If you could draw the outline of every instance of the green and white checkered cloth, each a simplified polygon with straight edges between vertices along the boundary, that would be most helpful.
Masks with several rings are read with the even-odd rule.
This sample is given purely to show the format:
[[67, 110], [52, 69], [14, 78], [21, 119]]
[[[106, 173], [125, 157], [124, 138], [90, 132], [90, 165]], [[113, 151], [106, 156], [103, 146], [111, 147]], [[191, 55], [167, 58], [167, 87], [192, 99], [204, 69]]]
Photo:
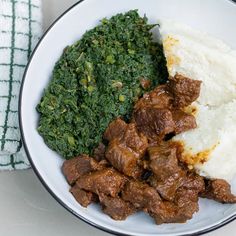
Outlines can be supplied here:
[[41, 0], [0, 0], [0, 170], [24, 169], [29, 167], [29, 162], [23, 149], [20, 134], [18, 120], [18, 98], [22, 77], [31, 52], [42, 33], [41, 16]]

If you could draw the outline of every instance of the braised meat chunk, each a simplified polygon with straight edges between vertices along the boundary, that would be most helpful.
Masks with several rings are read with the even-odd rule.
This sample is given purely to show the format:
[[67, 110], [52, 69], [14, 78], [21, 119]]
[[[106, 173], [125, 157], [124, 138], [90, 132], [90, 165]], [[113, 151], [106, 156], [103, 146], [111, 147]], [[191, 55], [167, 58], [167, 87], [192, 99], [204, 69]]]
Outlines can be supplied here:
[[125, 186], [122, 192], [122, 197], [125, 201], [129, 201], [130, 202], [134, 205], [137, 210], [141, 210], [141, 209], [149, 214], [154, 218], [157, 224], [167, 223], [180, 222], [184, 222], [188, 219], [187, 218], [181, 215], [180, 212], [180, 208], [176, 203], [167, 201], [163, 201], [160, 196], [155, 190], [155, 189], [144, 183], [142, 183], [138, 181], [129, 181]]
[[168, 86], [168, 90], [173, 96], [174, 97], [173, 104], [175, 107], [182, 108], [188, 106], [198, 98], [200, 94], [200, 91], [201, 81], [197, 80], [193, 80], [191, 79], [178, 74], [177, 73], [174, 77], [170, 77], [169, 80]]
[[201, 192], [201, 197], [212, 199], [219, 202], [224, 203], [236, 203], [236, 196], [231, 193], [231, 188], [229, 184], [225, 180], [221, 179], [214, 179], [212, 180], [205, 180], [206, 184], [206, 189], [202, 194]]
[[150, 210], [149, 213], [154, 219], [156, 223], [157, 224], [159, 225], [165, 223], [183, 223], [182, 219], [179, 219], [179, 217], [177, 215], [178, 210], [176, 205], [172, 202], [167, 201], [163, 201], [158, 205]]
[[199, 210], [198, 201], [198, 194], [196, 191], [189, 189], [181, 188], [176, 192], [175, 201], [178, 211], [176, 215], [176, 218], [178, 218], [178, 222], [183, 222], [183, 223], [192, 218], [193, 214]]
[[152, 146], [148, 148], [148, 152], [150, 161], [149, 166], [155, 175], [159, 180], [164, 180], [176, 173], [180, 169], [178, 165], [178, 161], [176, 155], [176, 147], [163, 142], [157, 146]]
[[193, 115], [189, 114], [186, 113], [181, 110], [172, 110], [172, 115], [175, 125], [175, 134], [177, 134], [193, 129], [197, 127], [197, 125], [195, 117]]
[[198, 211], [199, 207], [198, 206], [198, 193], [204, 190], [204, 183], [203, 178], [197, 175], [189, 173], [191, 174], [186, 174], [184, 178], [182, 178], [181, 183], [175, 191], [174, 198], [170, 201], [162, 201], [156, 208], [152, 208], [152, 210], [150, 213], [154, 218], [157, 224], [166, 223], [183, 223], [192, 218], [193, 214]]
[[143, 157], [146, 151], [146, 149], [148, 145], [148, 141], [146, 137], [142, 134], [138, 134], [135, 124], [132, 123], [127, 125], [122, 138], [116, 138], [110, 141], [106, 152], [106, 157], [107, 159], [112, 165], [114, 167], [121, 172], [127, 175], [132, 177], [137, 178], [141, 175], [142, 169], [141, 171], [139, 164], [138, 166], [138, 161]]
[[148, 107], [144, 107], [144, 108], [138, 110], [134, 112], [134, 119], [136, 124], [139, 131], [145, 135], [150, 139], [163, 139], [165, 135], [175, 131], [175, 124], [170, 110], [163, 108]]
[[129, 176], [132, 176], [134, 177], [139, 173], [137, 172], [139, 168], [137, 162], [137, 155], [132, 149], [128, 148], [118, 140], [117, 139], [113, 139], [109, 144], [108, 148], [106, 152], [106, 157], [107, 159], [111, 164], [114, 167], [119, 171]]
[[93, 202], [96, 202], [97, 201], [97, 197], [94, 193], [83, 190], [80, 188], [75, 184], [70, 190], [70, 191], [73, 195], [76, 200], [84, 207], [86, 207]]
[[100, 194], [102, 195], [99, 195], [100, 204], [101, 202], [103, 212], [105, 213], [115, 220], [125, 220], [127, 217], [135, 212], [135, 209], [131, 203], [127, 202], [126, 202], [119, 197], [114, 198], [106, 195]]
[[115, 138], [122, 138], [125, 131], [127, 127], [127, 124], [122, 119], [118, 118], [116, 119], [110, 123], [106, 130], [105, 131], [105, 132], [103, 137], [108, 141], [110, 141]]
[[130, 202], [134, 205], [136, 209], [142, 209], [146, 211], [148, 211], [154, 206], [152, 205], [158, 204], [161, 200], [160, 196], [159, 195], [155, 190], [155, 189], [151, 187], [147, 184], [139, 181], [129, 180], [122, 191], [122, 199], [123, 199]]
[[162, 198], [169, 201], [173, 201], [174, 198], [177, 190], [181, 185], [185, 174], [183, 171], [179, 171], [174, 174], [166, 179], [162, 180], [157, 179], [155, 175], [151, 176], [148, 180], [149, 184], [160, 194]]
[[62, 168], [63, 174], [65, 175], [68, 182], [71, 185], [81, 176], [84, 174], [88, 173], [95, 169], [97, 169], [99, 168], [99, 164], [94, 160], [88, 156], [86, 155], [81, 155], [81, 156], [73, 158], [64, 162]]
[[176, 191], [182, 183], [183, 178], [185, 177], [185, 173], [178, 164], [177, 155], [177, 148], [173, 145], [163, 142], [157, 146], [153, 146], [148, 148], [149, 158], [150, 158], [149, 167], [154, 174], [148, 180], [151, 186], [155, 188], [158, 192], [164, 199], [172, 201], [174, 198]]
[[162, 200], [153, 205], [148, 209], [148, 213], [152, 216], [157, 224], [168, 223], [183, 223], [192, 218], [193, 214], [198, 211], [198, 199], [197, 192], [193, 190], [188, 190], [184, 188], [179, 188], [176, 193], [173, 201], [168, 201]]
[[185, 177], [185, 178], [182, 179], [181, 187], [178, 188], [175, 195], [174, 201], [178, 208], [177, 218], [178, 217], [180, 221], [185, 222], [190, 219], [192, 218], [193, 214], [199, 210], [198, 201], [198, 197], [200, 192], [204, 191], [205, 187], [203, 178], [200, 176], [196, 174], [192, 173], [187, 173]]
[[184, 77], [180, 75], [176, 75], [175, 77], [171, 77], [168, 84], [159, 86], [151, 92], [144, 95], [135, 105], [134, 110], [133, 117], [139, 131], [144, 134], [150, 139], [157, 139], [161, 140], [167, 135], [172, 133], [177, 134], [197, 127], [196, 121], [194, 116], [185, 112], [181, 109], [189, 105], [198, 98], [200, 92], [200, 88], [201, 82], [196, 80], [192, 80], [188, 78]]
[[145, 153], [148, 146], [148, 141], [147, 137], [142, 134], [143, 133], [139, 134], [137, 129], [134, 123], [129, 123], [123, 137], [123, 142], [127, 147], [132, 149], [137, 155], [138, 158], [142, 158]]
[[183, 179], [181, 187], [185, 189], [189, 189], [193, 190], [198, 193], [201, 193], [205, 191], [205, 185], [204, 178], [195, 173], [191, 172], [189, 173], [187, 173], [185, 178]]
[[172, 108], [172, 104], [173, 98], [172, 94], [169, 92], [166, 85], [161, 85], [157, 87], [152, 91], [143, 95], [143, 97], [139, 99], [136, 103], [134, 107], [134, 111], [136, 111], [141, 108], [148, 107], [152, 107], [154, 106], [158, 108]]
[[86, 174], [82, 176], [76, 181], [76, 185], [80, 188], [97, 194], [98, 195], [101, 193], [112, 196], [112, 197], [116, 197], [123, 187], [126, 181], [126, 177], [122, 175], [118, 172], [112, 168], [107, 168], [107, 169], [96, 171]]

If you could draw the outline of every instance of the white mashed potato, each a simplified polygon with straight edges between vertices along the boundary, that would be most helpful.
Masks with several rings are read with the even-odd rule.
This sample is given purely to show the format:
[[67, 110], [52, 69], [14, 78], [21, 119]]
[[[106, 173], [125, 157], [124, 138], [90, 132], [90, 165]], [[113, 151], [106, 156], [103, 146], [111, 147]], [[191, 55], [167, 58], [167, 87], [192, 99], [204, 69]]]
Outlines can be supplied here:
[[183, 142], [185, 149], [184, 154], [186, 162], [192, 165], [201, 175], [212, 178], [221, 178], [230, 181], [236, 173], [236, 52], [219, 40], [211, 37], [203, 33], [172, 21], [165, 20], [161, 22], [160, 32], [162, 36], [165, 54], [166, 54], [169, 73], [173, 76], [178, 73], [193, 79], [202, 80], [200, 98], [192, 105], [197, 108], [196, 119], [198, 126], [196, 129], [177, 135], [174, 140]]

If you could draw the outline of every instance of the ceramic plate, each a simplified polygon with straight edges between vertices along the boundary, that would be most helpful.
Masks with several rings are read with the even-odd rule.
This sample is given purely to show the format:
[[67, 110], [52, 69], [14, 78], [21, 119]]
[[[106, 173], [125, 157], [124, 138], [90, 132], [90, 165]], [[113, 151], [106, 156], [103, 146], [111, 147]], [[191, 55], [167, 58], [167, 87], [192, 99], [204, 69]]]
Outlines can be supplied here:
[[[61, 172], [62, 158], [46, 146], [36, 129], [38, 120], [38, 115], [35, 109], [42, 95], [43, 90], [47, 85], [51, 77], [53, 68], [55, 63], [59, 58], [64, 48], [68, 45], [72, 44], [82, 36], [86, 30], [90, 29], [99, 23], [99, 19], [132, 9], [138, 9], [141, 15], [146, 14], [151, 23], [155, 22], [159, 19], [168, 18], [187, 24], [197, 29], [205, 31], [209, 34], [221, 39], [236, 49], [236, 33], [235, 29], [236, 19], [236, 5], [232, 2], [228, 0], [196, 0], [192, 1], [186, 0], [118, 0], [85, 0], [79, 2], [61, 16], [50, 28], [39, 43], [35, 50], [26, 70], [21, 91], [20, 104], [20, 122], [23, 140], [29, 159], [36, 173], [44, 185], [55, 198], [59, 202], [68, 210], [79, 218], [96, 227], [109, 232], [120, 235], [137, 235], [141, 236], [156, 235], [184, 235], [205, 233], [224, 225], [236, 218], [236, 204], [232, 205], [222, 204], [212, 201], [204, 199], [200, 200], [200, 211], [194, 215], [193, 219], [184, 224], [165, 224], [157, 226], [151, 218], [143, 213], [138, 213], [131, 216], [126, 220], [120, 222], [111, 220], [108, 216], [102, 213], [99, 205], [92, 204], [87, 209], [80, 206], [69, 192], [69, 186]], [[236, 188], [236, 184], [233, 182], [233, 188]]]

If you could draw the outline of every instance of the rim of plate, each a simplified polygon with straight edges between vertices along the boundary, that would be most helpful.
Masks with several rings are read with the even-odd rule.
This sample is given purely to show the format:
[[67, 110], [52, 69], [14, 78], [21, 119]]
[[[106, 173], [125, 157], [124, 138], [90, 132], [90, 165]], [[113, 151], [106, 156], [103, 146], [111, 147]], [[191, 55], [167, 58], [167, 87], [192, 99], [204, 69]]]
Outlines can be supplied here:
[[[27, 76], [28, 68], [30, 67], [32, 59], [39, 46], [43, 40], [54, 26], [55, 24], [75, 7], [85, 0], [80, 0], [74, 4], [61, 14], [50, 26], [45, 32], [40, 39], [33, 51], [28, 62], [24, 72], [20, 89], [18, 106], [19, 120], [19, 127], [20, 129], [22, 142], [29, 161], [33, 170], [40, 181], [45, 188], [58, 203], [64, 208], [79, 219], [88, 224], [98, 229], [108, 233], [120, 236], [129, 236], [129, 234], [120, 233], [119, 231], [112, 230], [106, 227], [101, 226], [97, 223], [91, 221], [76, 212], [71, 208], [54, 193], [43, 178], [34, 164], [33, 160], [29, 152], [25, 138], [24, 134], [22, 116], [21, 104], [22, 104], [23, 91], [26, 77]], [[195, 232], [190, 234], [189, 233], [185, 234], [180, 234], [183, 236], [198, 235], [202, 235], [213, 231], [220, 228], [233, 221], [236, 220], [236, 212], [235, 214], [211, 227], [201, 230]], [[236, 0], [227, 0], [230, 5], [231, 3], [233, 7], [236, 7]]]

